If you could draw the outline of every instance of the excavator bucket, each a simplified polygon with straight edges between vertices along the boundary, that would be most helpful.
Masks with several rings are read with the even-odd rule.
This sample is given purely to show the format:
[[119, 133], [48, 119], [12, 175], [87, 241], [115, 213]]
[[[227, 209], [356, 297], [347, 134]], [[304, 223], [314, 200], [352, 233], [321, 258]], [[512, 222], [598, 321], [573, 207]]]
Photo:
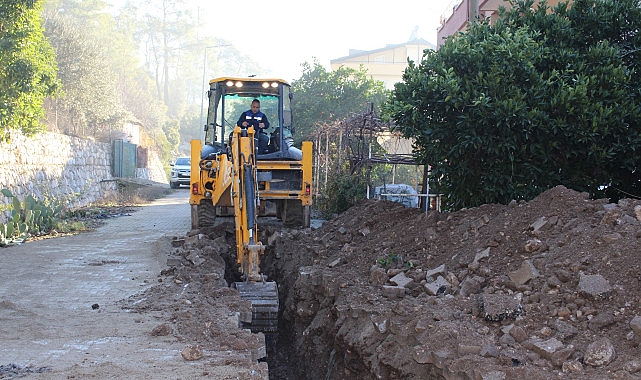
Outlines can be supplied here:
[[235, 287], [239, 292], [242, 299], [251, 301], [252, 313], [251, 322], [241, 321], [241, 327], [248, 328], [254, 333], [261, 332], [265, 333], [276, 332], [278, 327], [278, 317], [279, 305], [278, 290], [276, 282], [236, 282]]

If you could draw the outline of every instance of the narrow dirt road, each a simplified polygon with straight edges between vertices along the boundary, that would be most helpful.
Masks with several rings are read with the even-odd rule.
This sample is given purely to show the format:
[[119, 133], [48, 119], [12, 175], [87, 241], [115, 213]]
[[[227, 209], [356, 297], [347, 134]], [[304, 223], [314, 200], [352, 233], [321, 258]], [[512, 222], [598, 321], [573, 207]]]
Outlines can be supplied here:
[[121, 307], [119, 301], [140, 293], [163, 281], [160, 272], [164, 268], [172, 236], [184, 237], [190, 228], [188, 190], [181, 189], [130, 214], [113, 218], [95, 231], [72, 236], [29, 242], [24, 245], [0, 249], [0, 343], [0, 379], [20, 378], [45, 379], [127, 378], [138, 379], [182, 379], [201, 378], [216, 374], [216, 378], [235, 378], [240, 369], [230, 366], [222, 366], [215, 369], [206, 361], [185, 361], [181, 355], [187, 344], [173, 335], [155, 336], [150, 332], [162, 322], [162, 310], [132, 313]]

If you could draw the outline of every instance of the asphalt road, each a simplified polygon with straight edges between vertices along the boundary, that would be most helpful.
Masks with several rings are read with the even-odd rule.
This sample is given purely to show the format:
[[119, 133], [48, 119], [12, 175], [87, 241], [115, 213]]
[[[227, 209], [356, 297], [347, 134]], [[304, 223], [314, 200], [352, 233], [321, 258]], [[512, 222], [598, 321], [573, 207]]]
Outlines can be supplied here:
[[69, 236], [30, 242], [17, 246], [0, 249], [0, 379], [17, 377], [39, 379], [100, 378], [171, 379], [202, 378], [205, 364], [198, 362], [186, 362], [179, 356], [184, 345], [172, 337], [151, 337], [149, 333], [158, 321], [154, 313], [137, 314], [124, 311], [117, 302], [158, 283], [158, 276], [166, 261], [161, 245], [165, 237], [184, 236], [189, 230], [188, 190], [180, 189], [165, 198], [156, 201], [131, 214], [111, 219], [96, 231]]

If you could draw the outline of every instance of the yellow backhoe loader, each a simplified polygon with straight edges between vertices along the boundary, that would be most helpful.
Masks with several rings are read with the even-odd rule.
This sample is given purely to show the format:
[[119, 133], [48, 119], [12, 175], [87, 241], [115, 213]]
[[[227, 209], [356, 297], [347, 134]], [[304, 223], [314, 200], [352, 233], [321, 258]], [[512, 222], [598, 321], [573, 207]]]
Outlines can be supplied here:
[[[242, 298], [252, 301], [252, 321], [246, 326], [255, 332], [276, 332], [279, 304], [277, 283], [267, 280], [260, 270], [260, 261], [265, 249], [258, 239], [258, 216], [276, 216], [285, 224], [309, 227], [310, 219], [312, 176], [312, 143], [308, 141], [302, 143], [302, 150], [293, 146], [292, 134], [294, 130], [291, 106], [292, 94], [288, 83], [280, 79], [238, 78], [225, 77], [210, 80], [209, 99], [203, 140], [191, 140], [190, 204], [192, 229], [213, 226], [217, 217], [234, 215], [237, 251], [237, 260], [243, 280], [234, 283]], [[269, 130], [260, 132], [253, 126], [242, 127], [236, 123], [240, 115], [249, 108], [254, 99], [259, 100], [262, 111], [270, 122]], [[270, 133], [268, 147], [258, 150], [258, 133]]]

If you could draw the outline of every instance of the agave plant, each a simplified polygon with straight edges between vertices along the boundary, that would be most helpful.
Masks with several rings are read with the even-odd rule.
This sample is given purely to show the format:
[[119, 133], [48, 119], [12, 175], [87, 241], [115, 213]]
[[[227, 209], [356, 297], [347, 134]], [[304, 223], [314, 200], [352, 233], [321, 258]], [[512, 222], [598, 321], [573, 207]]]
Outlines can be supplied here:
[[47, 233], [51, 230], [58, 216], [62, 209], [62, 205], [60, 202], [36, 199], [33, 195], [28, 195], [22, 202], [7, 189], [2, 189], [1, 192], [3, 196], [11, 200], [9, 205], [5, 205], [4, 209], [12, 211], [7, 223], [0, 224], [0, 246], [5, 246], [24, 242], [33, 234], [37, 235]]

